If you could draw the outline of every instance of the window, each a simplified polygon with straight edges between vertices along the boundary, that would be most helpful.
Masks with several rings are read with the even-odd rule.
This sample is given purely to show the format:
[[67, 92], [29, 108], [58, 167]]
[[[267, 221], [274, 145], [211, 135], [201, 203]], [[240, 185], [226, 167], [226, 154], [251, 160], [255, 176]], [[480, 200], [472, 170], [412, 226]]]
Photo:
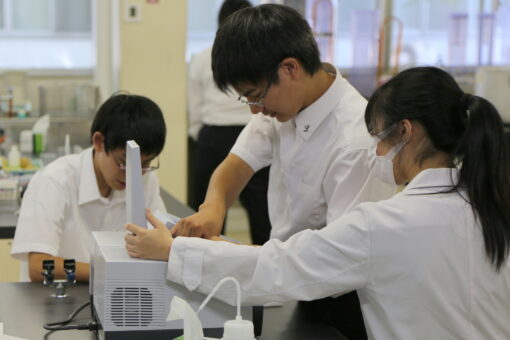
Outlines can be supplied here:
[[196, 54], [213, 44], [216, 28], [217, 30], [217, 17], [222, 1], [204, 0], [188, 0], [188, 30], [186, 60], [189, 61], [192, 55]]
[[[419, 65], [458, 66], [468, 66], [510, 63], [510, 41], [507, 37], [510, 33], [510, 0], [501, 0], [499, 10], [494, 7], [494, 2], [481, 0], [358, 0], [354, 1], [342, 0], [259, 0], [250, 2], [254, 5], [271, 2], [287, 4], [302, 12], [316, 32], [323, 60], [332, 62], [341, 68], [368, 67], [377, 65], [379, 50], [379, 32], [381, 24], [386, 22], [381, 13], [389, 13], [395, 19], [384, 27], [389, 28], [385, 37], [386, 41], [390, 40], [391, 44], [385, 44], [385, 57], [390, 60], [391, 66], [395, 63], [398, 34], [398, 23], [402, 24], [401, 48], [398, 61], [401, 68]], [[223, 0], [188, 0], [188, 45], [187, 60], [193, 54], [213, 43], [216, 26], [216, 14]], [[334, 42], [332, 50], [328, 45], [331, 38]]]
[[92, 0], [0, 0], [0, 42], [2, 46], [0, 53], [0, 68], [9, 69], [35, 69], [39, 68], [70, 69], [92, 68], [95, 63], [94, 48], [92, 36]]
[[[186, 57], [188, 61], [192, 55], [212, 45], [217, 27], [217, 14], [223, 1], [221, 0], [188, 0], [188, 43]], [[353, 11], [362, 10], [375, 10], [377, 1], [378, 0], [339, 1], [335, 0], [333, 2], [335, 12], [332, 23], [334, 30], [334, 44], [332, 56], [332, 62], [341, 67], [348, 67], [352, 65], [353, 56], [351, 52], [351, 24], [353, 15]], [[264, 3], [284, 3], [296, 9], [302, 13], [313, 26], [312, 20], [313, 0], [249, 0], [255, 6]], [[324, 60], [327, 60], [327, 56], [324, 56]]]
[[[455, 20], [456, 16], [464, 13], [468, 14], [468, 2], [472, 0], [447, 1], [437, 0], [393, 0], [393, 10], [394, 16], [401, 20], [403, 24], [403, 54], [404, 64], [413, 65], [427, 64], [434, 65], [441, 65], [450, 64], [448, 47], [450, 20]], [[469, 27], [462, 25], [468, 22], [460, 22], [458, 26], [452, 22], [453, 27], [457, 27], [452, 34], [452, 38], [458, 41], [462, 45], [468, 42], [463, 39], [464, 28]], [[457, 17], [462, 20], [464, 17]], [[468, 54], [472, 56], [473, 52]]]
[[[315, 32], [320, 46], [322, 59], [343, 68], [351, 67], [358, 56], [354, 53], [353, 35], [356, 30], [356, 20], [361, 15], [365, 20], [373, 17], [368, 12], [377, 12], [376, 0], [362, 0], [352, 1], [330, 0], [326, 1], [320, 0], [306, 0], [306, 17], [312, 28]], [[333, 51], [331, 53], [324, 43], [321, 44], [320, 30], [330, 30], [326, 27], [332, 27], [332, 36], [334, 43]], [[363, 22], [362, 26], [365, 28], [373, 27], [377, 23], [370, 20]], [[365, 46], [368, 54], [377, 46]], [[322, 9], [322, 15], [316, 13]]]
[[[212, 45], [214, 41], [215, 34], [217, 29], [217, 19], [219, 10], [224, 0], [188, 0], [188, 34], [187, 41], [186, 60], [189, 61], [192, 55], [196, 54]], [[249, 0], [254, 6], [263, 2], [263, 0]]]
[[393, 0], [393, 12], [395, 16], [402, 20], [404, 26], [403, 47], [403, 54], [404, 64], [412, 65], [471, 66], [493, 64], [501, 64], [509, 61], [501, 52], [502, 44], [504, 44], [502, 30], [508, 19], [504, 19], [499, 10], [492, 14], [496, 10], [489, 1], [475, 0], [457, 0], [453, 1], [435, 0]]

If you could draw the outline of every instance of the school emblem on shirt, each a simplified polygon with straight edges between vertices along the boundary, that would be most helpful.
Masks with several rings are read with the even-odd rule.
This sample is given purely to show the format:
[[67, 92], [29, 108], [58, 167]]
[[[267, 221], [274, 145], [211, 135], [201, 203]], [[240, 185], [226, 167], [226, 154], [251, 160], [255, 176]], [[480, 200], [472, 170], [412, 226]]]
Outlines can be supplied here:
[[310, 125], [305, 125], [304, 128], [303, 132], [304, 130], [304, 132], [308, 132], [308, 131], [310, 127]]

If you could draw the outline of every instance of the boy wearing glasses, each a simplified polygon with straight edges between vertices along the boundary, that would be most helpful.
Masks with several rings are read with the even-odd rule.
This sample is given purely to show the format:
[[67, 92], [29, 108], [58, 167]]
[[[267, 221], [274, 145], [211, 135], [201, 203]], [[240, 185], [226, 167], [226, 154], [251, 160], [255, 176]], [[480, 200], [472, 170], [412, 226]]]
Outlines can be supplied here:
[[166, 211], [160, 195], [158, 179], [154, 170], [160, 165], [157, 158], [164, 146], [166, 131], [163, 115], [156, 103], [143, 96], [118, 94], [111, 97], [101, 105], [93, 121], [91, 128], [91, 147], [78, 154], [61, 157], [37, 172], [31, 180], [23, 198], [11, 254], [14, 257], [28, 263], [28, 270], [22, 267], [22, 276], [28, 275], [31, 281], [42, 281], [42, 260], [55, 259], [55, 270], [56, 278], [64, 276], [63, 259], [76, 259], [76, 277], [78, 281], [89, 281], [89, 262], [92, 231], [103, 230], [120, 230], [126, 222], [125, 190], [126, 185], [125, 160], [125, 145], [127, 140], [134, 140], [140, 145], [146, 207]]
[[[297, 11], [282, 5], [267, 4], [241, 10], [231, 15], [217, 31], [212, 53], [212, 69], [215, 82], [220, 90], [237, 92], [240, 101], [248, 105], [254, 115], [237, 140], [230, 153], [212, 175], [205, 200], [197, 213], [181, 220], [172, 231], [176, 235], [210, 238], [219, 234], [225, 213], [254, 172], [270, 164], [268, 198], [269, 213], [272, 226], [271, 237], [285, 241], [297, 232], [307, 229], [320, 229], [363, 201], [374, 201], [390, 197], [394, 189], [377, 180], [370, 172], [367, 155], [371, 142], [364, 123], [365, 100], [342, 76], [337, 68], [330, 64], [321, 62], [318, 48], [308, 23]], [[323, 321], [330, 321], [348, 337], [354, 339], [366, 338], [358, 299], [354, 292], [335, 299], [329, 298], [304, 304], [311, 315]], [[127, 250], [138, 257], [150, 257], [150, 245], [127, 243]], [[151, 231], [143, 236], [153, 235], [153, 243], [161, 241], [160, 231]]]
[[174, 234], [209, 238], [219, 234], [225, 212], [254, 173], [265, 166], [271, 165], [269, 182], [268, 203], [272, 226], [271, 237], [283, 240], [304, 229], [319, 229], [340, 216], [351, 207], [363, 201], [388, 198], [394, 189], [385, 185], [370, 174], [367, 155], [371, 141], [363, 119], [366, 101], [342, 76], [337, 68], [330, 64], [321, 62], [318, 48], [308, 23], [298, 12], [288, 6], [268, 4], [243, 9], [231, 15], [218, 29], [212, 52], [212, 69], [216, 86], [223, 91], [234, 91], [239, 95], [238, 100], [248, 105], [253, 115], [226, 158], [215, 171], [211, 179], [206, 197], [197, 214], [181, 220], [174, 228]]

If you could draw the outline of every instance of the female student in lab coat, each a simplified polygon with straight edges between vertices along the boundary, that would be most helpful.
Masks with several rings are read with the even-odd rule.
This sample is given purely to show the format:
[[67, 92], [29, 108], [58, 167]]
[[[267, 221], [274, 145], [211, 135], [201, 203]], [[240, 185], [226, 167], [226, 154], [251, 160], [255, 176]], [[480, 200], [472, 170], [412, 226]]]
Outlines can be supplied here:
[[[151, 231], [130, 224], [125, 227], [135, 235], [126, 235], [126, 248], [132, 257], [168, 260], [168, 279], [205, 293], [210, 291], [221, 278], [234, 275], [241, 283], [243, 300], [247, 303], [313, 299], [358, 290], [369, 339], [502, 339], [510, 336], [510, 268], [508, 257], [510, 242], [510, 180], [509, 151], [506, 147], [501, 118], [493, 106], [482, 98], [464, 93], [449, 74], [437, 68], [423, 67], [404, 71], [379, 88], [372, 96], [366, 109], [365, 120], [374, 141], [371, 165], [382, 179], [399, 184], [407, 184], [404, 190], [390, 199], [374, 203], [364, 203], [321, 230], [306, 230], [295, 235], [285, 242], [271, 240], [261, 247], [242, 246], [196, 238], [179, 237], [172, 239], [170, 232], [148, 212], [148, 218], [157, 228]], [[233, 304], [234, 287], [219, 290], [218, 297]]]

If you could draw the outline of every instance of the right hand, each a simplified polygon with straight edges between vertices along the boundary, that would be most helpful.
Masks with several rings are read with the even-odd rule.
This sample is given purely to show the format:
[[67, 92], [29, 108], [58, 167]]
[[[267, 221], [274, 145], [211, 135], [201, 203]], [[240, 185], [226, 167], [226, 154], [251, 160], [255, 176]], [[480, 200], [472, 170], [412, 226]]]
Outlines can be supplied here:
[[164, 223], [160, 221], [151, 213], [150, 209], [146, 209], [146, 215], [147, 219], [154, 227], [154, 229], [148, 229], [131, 223], [126, 225], [126, 229], [131, 233], [125, 234], [125, 247], [128, 253], [131, 257], [157, 260], [168, 261], [171, 246], [173, 242], [173, 239], [170, 232]]
[[181, 236], [190, 237], [197, 237], [210, 239], [216, 236], [220, 235], [224, 220], [225, 214], [220, 211], [221, 209], [208, 208], [201, 206], [198, 212], [185, 218], [182, 218], [171, 230], [173, 237]]

